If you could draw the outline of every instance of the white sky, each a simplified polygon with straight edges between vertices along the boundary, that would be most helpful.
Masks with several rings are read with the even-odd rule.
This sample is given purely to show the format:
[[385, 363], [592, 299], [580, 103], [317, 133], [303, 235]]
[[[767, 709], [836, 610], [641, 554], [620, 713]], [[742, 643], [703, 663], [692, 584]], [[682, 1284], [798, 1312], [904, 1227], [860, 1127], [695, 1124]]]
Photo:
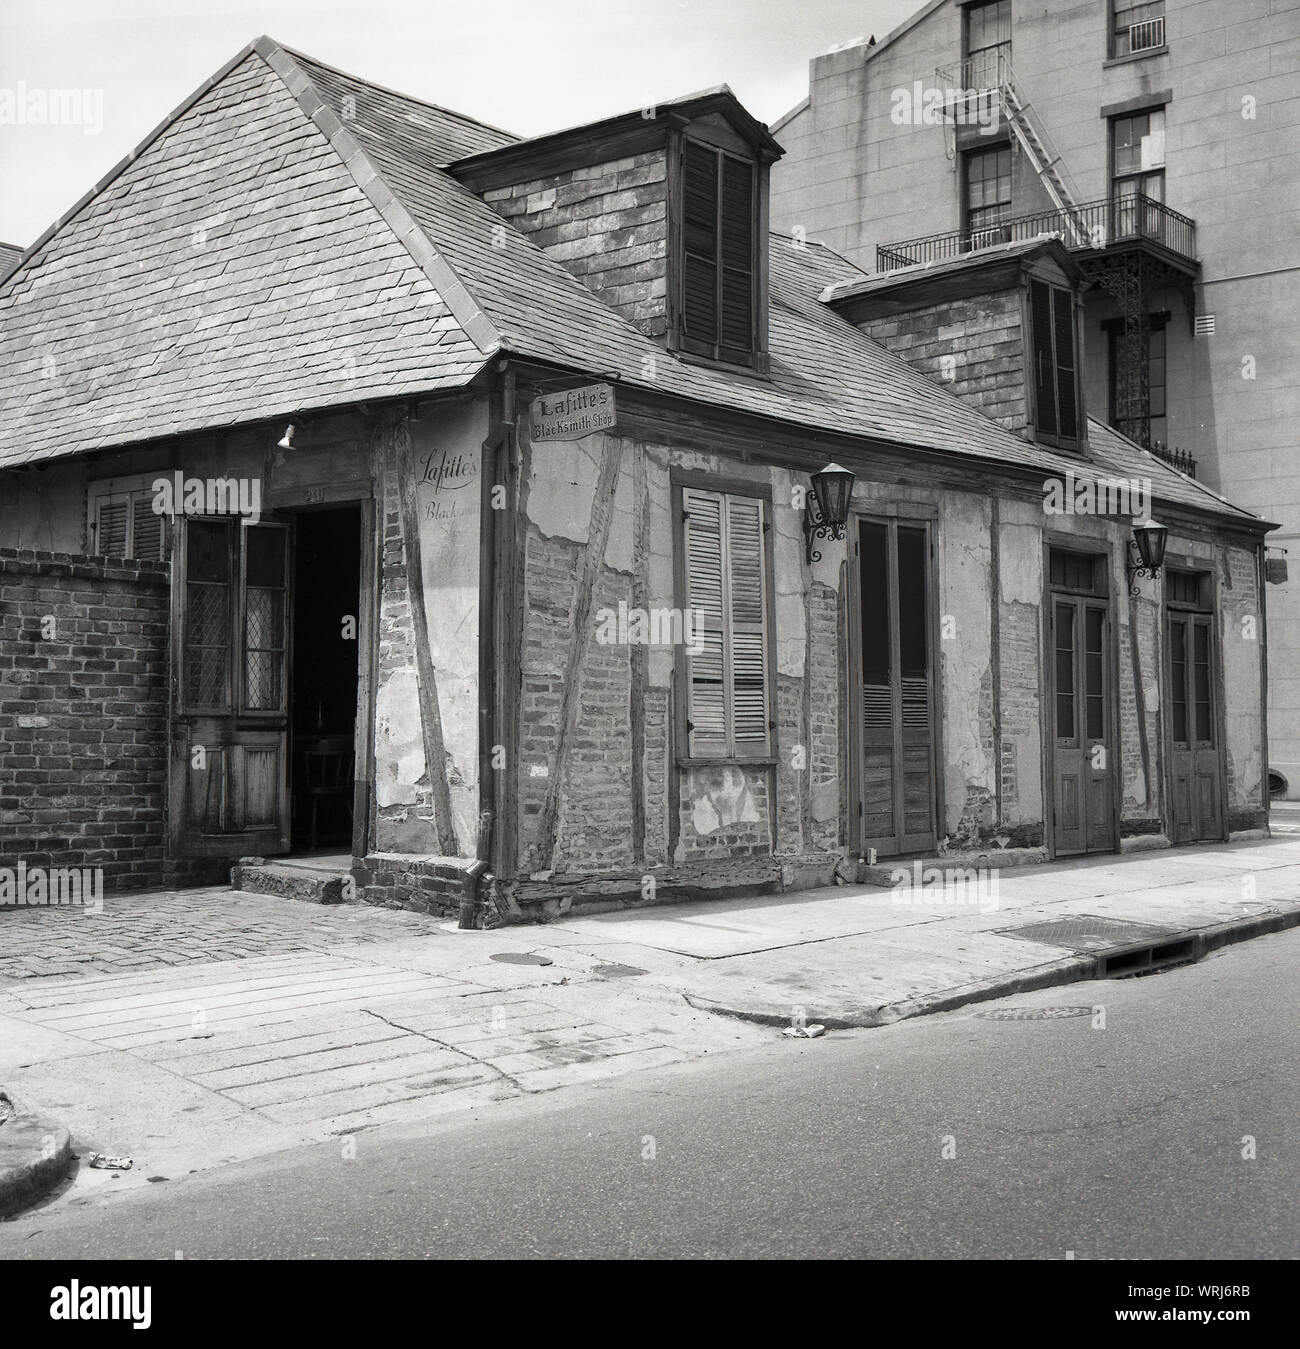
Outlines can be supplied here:
[[226, 1], [172, 0], [0, 0], [0, 89], [102, 89], [103, 131], [89, 136], [82, 127], [0, 125], [0, 240], [26, 247], [199, 85], [253, 38], [263, 33], [351, 73], [460, 111], [526, 136], [561, 128], [727, 82], [754, 115], [770, 124], [807, 94], [807, 61], [832, 46], [873, 32], [879, 39], [923, 4], [923, 0], [516, 0], [361, 0], [346, 8], [314, 0]]

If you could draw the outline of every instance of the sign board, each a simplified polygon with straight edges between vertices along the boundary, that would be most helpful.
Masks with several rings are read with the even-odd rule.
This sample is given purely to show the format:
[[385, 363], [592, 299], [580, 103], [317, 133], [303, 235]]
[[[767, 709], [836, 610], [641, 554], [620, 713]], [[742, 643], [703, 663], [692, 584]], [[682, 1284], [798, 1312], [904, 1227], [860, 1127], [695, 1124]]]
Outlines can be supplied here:
[[534, 443], [575, 440], [597, 432], [613, 428], [616, 424], [614, 388], [607, 384], [597, 384], [540, 396], [530, 403], [531, 437]]

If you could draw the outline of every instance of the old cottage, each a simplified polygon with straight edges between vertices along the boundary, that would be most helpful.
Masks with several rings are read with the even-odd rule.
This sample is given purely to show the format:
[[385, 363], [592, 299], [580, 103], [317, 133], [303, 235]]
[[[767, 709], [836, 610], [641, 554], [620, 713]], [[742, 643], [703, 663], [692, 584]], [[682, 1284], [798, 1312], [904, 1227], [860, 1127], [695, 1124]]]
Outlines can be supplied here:
[[[337, 889], [491, 922], [542, 917], [568, 906], [816, 886], [892, 857], [976, 850], [1051, 857], [1226, 837], [1266, 825], [1263, 546], [1268, 526], [1086, 415], [1078, 265], [1052, 235], [872, 277], [812, 240], [768, 232], [768, 174], [782, 147], [724, 88], [531, 141], [349, 76], [263, 38], [235, 57], [20, 257], [0, 288], [0, 855], [35, 865], [102, 867], [110, 887], [222, 879], [243, 859], [328, 856]], [[276, 868], [245, 859], [236, 879], [275, 888]]]

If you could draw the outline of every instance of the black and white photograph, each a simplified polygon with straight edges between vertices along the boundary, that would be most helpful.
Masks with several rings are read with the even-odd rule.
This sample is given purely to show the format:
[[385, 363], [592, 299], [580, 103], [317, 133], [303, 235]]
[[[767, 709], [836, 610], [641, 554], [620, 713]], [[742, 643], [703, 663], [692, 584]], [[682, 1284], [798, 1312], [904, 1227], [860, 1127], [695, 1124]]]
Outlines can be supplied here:
[[[0, 0], [0, 1320], [57, 1336], [64, 1321], [188, 1336], [222, 1300], [269, 1290], [277, 1326], [315, 1333], [366, 1324], [404, 1262], [504, 1263], [883, 1262], [909, 1331], [1076, 1322], [1080, 1334], [1141, 1322], [1285, 1327], [1284, 1268], [1300, 1245], [1300, 0], [367, 0]], [[700, 1270], [700, 1295], [753, 1298]], [[466, 1270], [482, 1290], [531, 1275]]]

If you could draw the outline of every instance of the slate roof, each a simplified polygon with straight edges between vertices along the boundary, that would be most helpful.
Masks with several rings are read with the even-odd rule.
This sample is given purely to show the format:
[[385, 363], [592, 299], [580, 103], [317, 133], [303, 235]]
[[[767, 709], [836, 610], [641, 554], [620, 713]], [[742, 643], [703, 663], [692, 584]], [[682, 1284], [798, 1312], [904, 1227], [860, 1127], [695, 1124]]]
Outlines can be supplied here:
[[[508, 133], [336, 71], [262, 38], [219, 72], [36, 244], [0, 293], [0, 467], [317, 408], [463, 386], [497, 353], [505, 352], [694, 401], [792, 424], [1050, 473], [1087, 472], [1078, 460], [1031, 444], [998, 426], [835, 314], [819, 297], [829, 285], [863, 281], [863, 272], [820, 245], [771, 240], [770, 380], [678, 360], [608, 306], [444, 170], [445, 163], [514, 143]], [[1187, 481], [1170, 481], [1186, 504], [1223, 512], [1223, 503]]]

